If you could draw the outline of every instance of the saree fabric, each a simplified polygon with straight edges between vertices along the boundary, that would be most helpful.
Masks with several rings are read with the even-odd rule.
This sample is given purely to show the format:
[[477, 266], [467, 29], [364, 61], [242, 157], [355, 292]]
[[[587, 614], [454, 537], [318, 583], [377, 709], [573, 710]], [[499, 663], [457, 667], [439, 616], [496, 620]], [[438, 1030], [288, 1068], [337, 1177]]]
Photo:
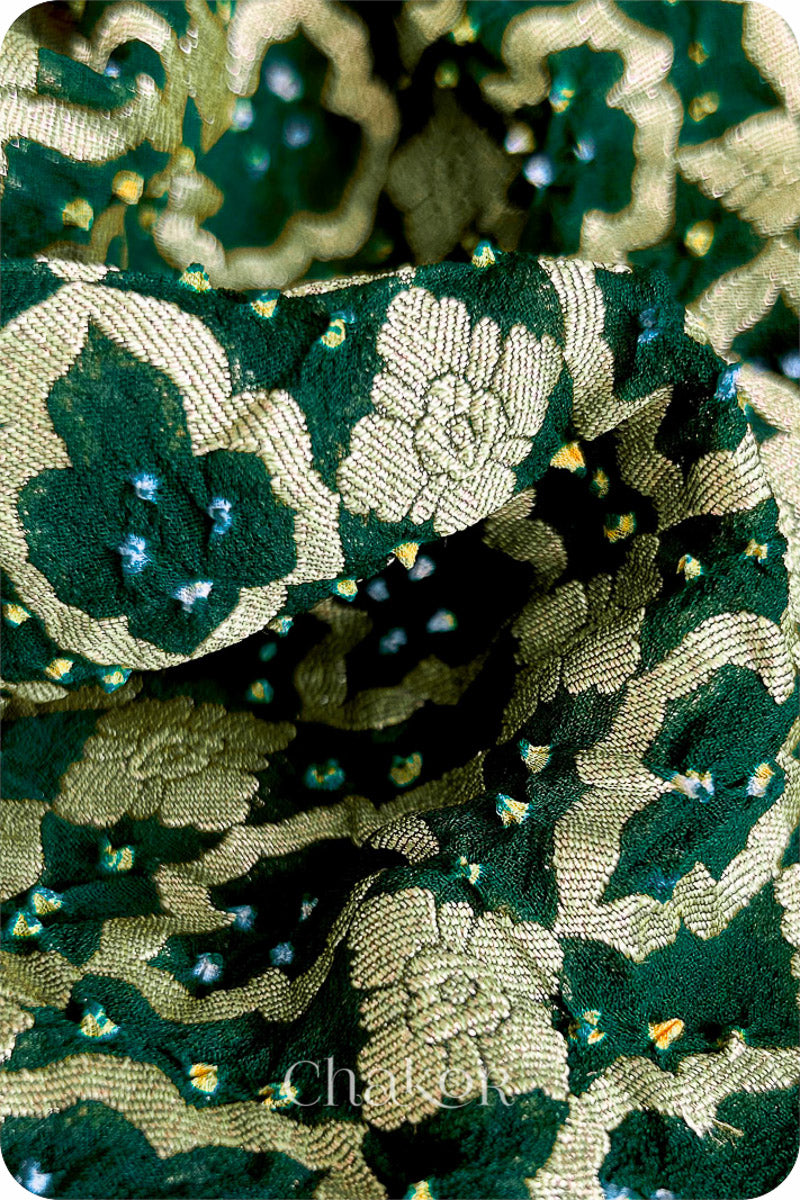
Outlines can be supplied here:
[[0, 814], [2, 1153], [10, 1172], [33, 1194], [68, 1197], [475, 1197], [610, 1200], [757, 1196], [785, 1178], [798, 1153], [800, 442], [797, 332], [800, 51], [780, 17], [760, 5], [643, 2], [334, 4], [319, 0], [141, 3], [41, 4], [11, 27], [0, 53], [3, 155], [2, 504], [4, 748]]

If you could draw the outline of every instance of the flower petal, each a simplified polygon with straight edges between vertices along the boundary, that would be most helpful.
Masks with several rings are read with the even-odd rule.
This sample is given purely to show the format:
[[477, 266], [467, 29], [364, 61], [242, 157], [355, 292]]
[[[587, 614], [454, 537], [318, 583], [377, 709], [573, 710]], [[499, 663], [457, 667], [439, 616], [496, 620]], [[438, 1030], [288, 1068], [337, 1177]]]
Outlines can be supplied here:
[[339, 468], [338, 485], [345, 505], [349, 511], [365, 515], [372, 509], [383, 521], [399, 521], [408, 514], [415, 498], [427, 483], [427, 476], [419, 462], [413, 443], [413, 426], [372, 413], [357, 423], [351, 434], [350, 451]]
[[413, 522], [419, 524], [430, 519], [436, 512], [441, 502], [443, 496], [451, 485], [450, 477], [444, 474], [427, 477], [424, 485], [420, 490], [414, 502], [408, 515]]
[[498, 439], [508, 434], [508, 421], [496, 393], [491, 391], [479, 391], [472, 394], [469, 413], [471, 427], [476, 441], [487, 450], [492, 447]]
[[493, 1034], [478, 1038], [478, 1044], [489, 1078], [507, 1095], [523, 1094], [538, 1087], [555, 1099], [565, 1099], [569, 1093], [566, 1043], [552, 1024], [549, 1006], [520, 1002], [511, 1014]]
[[501, 350], [501, 337], [499, 328], [490, 318], [484, 317], [474, 327], [470, 341], [468, 364], [466, 370], [466, 379], [477, 391], [489, 388], [493, 374], [497, 367]]
[[464, 949], [468, 942], [475, 920], [475, 916], [471, 906], [465, 902], [450, 902], [442, 905], [437, 911], [438, 925], [442, 947], [451, 952]]
[[448, 372], [463, 375], [467, 367], [470, 323], [466, 308], [460, 301], [450, 298], [437, 301], [431, 293], [422, 288], [411, 288], [398, 294], [388, 306], [386, 321], [377, 337], [376, 348], [390, 369], [412, 393], [422, 398], [427, 387], [433, 379]]
[[446, 1091], [444, 1095], [452, 1098], [451, 1105], [466, 1101], [480, 1094], [485, 1071], [475, 1039], [467, 1035], [460, 1035], [452, 1040], [447, 1046], [447, 1074], [444, 1079]]
[[515, 466], [520, 464], [530, 451], [531, 447], [531, 439], [519, 437], [508, 437], [497, 440], [493, 446], [493, 457], [506, 466]]
[[205, 830], [224, 830], [234, 824], [244, 821], [249, 811], [249, 799], [257, 790], [258, 784], [255, 777], [222, 768], [208, 767], [200, 774], [170, 781], [169, 787], [164, 789], [160, 810], [161, 821], [168, 826], [192, 826]]
[[521, 324], [512, 328], [505, 342], [500, 362], [492, 381], [492, 388], [500, 394], [513, 434], [529, 438], [535, 436], [543, 423], [549, 398], [563, 367], [563, 356], [556, 342], [548, 335], [539, 340]]
[[512, 470], [492, 459], [481, 469], [460, 482], [452, 482], [443, 496], [434, 520], [434, 528], [439, 535], [447, 535], [469, 527], [499, 509], [513, 494], [516, 478]]
[[436, 912], [433, 894], [426, 889], [410, 888], [394, 894], [382, 894], [368, 901], [358, 913], [350, 933], [350, 944], [353, 956], [352, 980], [355, 987], [364, 989], [394, 984], [402, 974], [406, 962], [420, 951], [423, 946], [437, 942]]
[[434, 361], [437, 375], [451, 372], [460, 378], [465, 375], [469, 359], [469, 338], [471, 325], [467, 309], [463, 303], [455, 298], [445, 297], [438, 301], [436, 319], [429, 332], [435, 347]]
[[492, 964], [506, 991], [530, 999], [535, 997], [544, 998], [557, 989], [557, 975], [562, 963], [562, 952], [557, 940], [549, 930], [535, 922], [510, 922], [495, 911], [485, 913], [476, 923], [469, 944], [469, 953], [481, 960]]
[[[367, 1085], [374, 1085], [373, 1103], [363, 1105], [363, 1115], [370, 1123], [381, 1129], [396, 1129], [405, 1122], [416, 1124], [438, 1110], [441, 1093], [440, 1079], [446, 1066], [446, 1052], [444, 1047], [409, 1038], [405, 1026], [394, 1024], [381, 1037], [370, 1041], [359, 1054], [358, 1063], [359, 1075]], [[407, 1089], [408, 1071], [412, 1085]], [[391, 1080], [394, 1084], [393, 1089], [388, 1085]]]
[[381, 987], [368, 994], [361, 1004], [360, 1008], [363, 1025], [374, 1034], [392, 1024], [404, 1024], [408, 1007], [408, 994], [404, 986], [395, 984], [387, 987]]
[[378, 412], [385, 416], [413, 423], [424, 414], [424, 393], [413, 388], [404, 374], [396, 370], [390, 368], [379, 373], [374, 380], [370, 399]]

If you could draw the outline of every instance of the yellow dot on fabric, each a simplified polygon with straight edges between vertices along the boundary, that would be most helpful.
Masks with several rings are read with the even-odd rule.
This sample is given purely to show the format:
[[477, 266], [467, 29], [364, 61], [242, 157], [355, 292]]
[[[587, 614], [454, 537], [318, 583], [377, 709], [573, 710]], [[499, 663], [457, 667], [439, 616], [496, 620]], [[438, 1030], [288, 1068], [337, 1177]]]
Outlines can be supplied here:
[[706, 255], [711, 247], [715, 233], [714, 223], [709, 220], [701, 220], [692, 224], [686, 231], [684, 238], [684, 243], [689, 251], [698, 258]]
[[158, 215], [157, 210], [153, 204], [142, 204], [137, 209], [137, 215], [140, 227], [145, 231], [149, 231], [154, 225]]
[[677, 1017], [663, 1021], [649, 1024], [649, 1036], [658, 1049], [666, 1049], [684, 1033], [684, 1022]]
[[634, 533], [636, 525], [634, 513], [626, 513], [619, 515], [612, 515], [608, 517], [604, 529], [604, 534], [609, 541], [613, 543], [624, 540]]
[[579, 443], [572, 442], [562, 446], [550, 460], [551, 465], [558, 468], [566, 469], [573, 473], [585, 470], [585, 460]]
[[335, 318], [330, 324], [327, 331], [319, 339], [322, 344], [328, 348], [333, 349], [338, 347], [345, 341], [347, 335], [345, 321], [341, 318]]
[[432, 615], [426, 623], [426, 628], [429, 633], [441, 633], [454, 631], [457, 627], [458, 622], [455, 614], [449, 610], [445, 609], [439, 609]]
[[472, 265], [478, 268], [485, 268], [496, 264], [496, 255], [493, 248], [489, 242], [484, 241], [478, 243], [472, 256]]
[[774, 775], [774, 771], [768, 762], [761, 762], [756, 768], [748, 783], [747, 792], [748, 796], [762, 796], [766, 791], [770, 781]]
[[30, 612], [21, 605], [11, 602], [7, 602], [2, 604], [2, 611], [4, 619], [11, 625], [16, 627], [28, 620], [31, 616]]
[[699, 560], [688, 554], [683, 556], [679, 559], [675, 573], [683, 573], [686, 580], [692, 580], [700, 577], [703, 573], [703, 567]]
[[296, 1101], [299, 1095], [298, 1089], [294, 1085], [283, 1082], [279, 1084], [270, 1084], [260, 1089], [258, 1094], [263, 1097], [262, 1104], [270, 1110], [278, 1110], [286, 1108]]
[[694, 98], [690, 103], [688, 107], [689, 115], [694, 122], [699, 123], [708, 116], [713, 114], [719, 109], [719, 95], [715, 92], [706, 92]]
[[414, 566], [420, 549], [419, 543], [411, 541], [407, 541], [396, 546], [393, 551], [394, 555], [407, 570]]
[[122, 668], [115, 668], [101, 675], [101, 682], [105, 689], [109, 691], [115, 690], [123, 685], [129, 677], [130, 672]]
[[437, 68], [434, 77], [436, 86], [442, 89], [446, 89], [455, 88], [459, 81], [459, 71], [457, 65], [453, 62], [449, 60], [444, 60]]
[[685, 774], [675, 773], [671, 779], [671, 785], [673, 789], [693, 800], [707, 801], [714, 793], [714, 783], [712, 773], [708, 770], [701, 772], [694, 769], [688, 769]]
[[580, 1021], [572, 1021], [568, 1030], [571, 1040], [577, 1040], [582, 1036], [587, 1045], [595, 1045], [603, 1040], [606, 1036], [606, 1032], [597, 1028], [601, 1015], [600, 1010], [586, 1010], [580, 1014]]
[[697, 65], [701, 65], [706, 62], [709, 56], [702, 42], [696, 41], [689, 45], [687, 53], [690, 60]]
[[451, 31], [452, 40], [459, 45], [471, 43], [475, 41], [479, 31], [479, 25], [465, 13], [464, 13]]
[[126, 845], [115, 849], [107, 842], [101, 849], [101, 865], [105, 870], [124, 873], [132, 869], [134, 862], [134, 852], [133, 847]]
[[10, 927], [12, 936], [16, 938], [27, 938], [35, 936], [42, 931], [42, 926], [39, 921], [24, 912], [20, 911], [15, 918], [11, 920]]
[[112, 188], [113, 193], [125, 203], [130, 205], [137, 203], [143, 193], [144, 181], [142, 176], [135, 172], [123, 170], [117, 173], [113, 179]]
[[481, 875], [482, 869], [481, 865], [477, 863], [470, 863], [466, 856], [461, 855], [457, 861], [457, 866], [460, 874], [468, 880], [473, 885], [477, 883]]
[[753, 538], [748, 543], [745, 550], [745, 555], [756, 558], [759, 561], [765, 561], [768, 554], [768, 544], [757, 543]]
[[277, 307], [279, 297], [279, 293], [274, 291], [263, 293], [250, 302], [250, 307], [258, 316], [268, 319], [273, 317]]
[[91, 228], [94, 218], [93, 208], [85, 198], [76, 198], [64, 205], [62, 209], [62, 218], [63, 224], [80, 228], [87, 231]]
[[63, 904], [63, 900], [61, 896], [53, 892], [42, 890], [38, 890], [33, 893], [32, 902], [33, 907], [38, 916], [42, 916], [60, 910]]
[[218, 1069], [216, 1065], [205, 1063], [197, 1063], [192, 1065], [189, 1071], [190, 1080], [193, 1087], [206, 1094], [214, 1093], [218, 1085]]
[[404, 1200], [435, 1200], [428, 1180], [422, 1180], [411, 1185], [405, 1194]]
[[274, 618], [267, 623], [267, 628], [282, 637], [287, 636], [293, 625], [293, 617], [283, 615]]
[[74, 664], [74, 660], [64, 657], [60, 657], [53, 660], [44, 670], [44, 674], [49, 678], [55, 681], [58, 681], [66, 677], [70, 672]]
[[567, 110], [571, 101], [575, 94], [575, 89], [567, 84], [557, 83], [550, 92], [549, 101], [554, 112], [560, 114]]
[[111, 1034], [118, 1032], [119, 1027], [108, 1017], [102, 1008], [98, 1007], [96, 1011], [87, 1010], [82, 1017], [80, 1024], [80, 1031], [85, 1037], [96, 1038], [107, 1037]]
[[186, 287], [198, 292], [206, 292], [212, 290], [212, 286], [207, 273], [203, 267], [198, 264], [192, 264], [183, 272], [178, 281], [179, 285]]
[[591, 488], [602, 499], [608, 494], [610, 483], [607, 473], [603, 469], [599, 468], [593, 472]]
[[357, 595], [357, 582], [353, 578], [336, 581], [335, 590], [338, 595], [351, 601]]
[[497, 799], [496, 806], [496, 811], [503, 825], [521, 824], [528, 816], [530, 809], [529, 804], [501, 794]]
[[422, 757], [420, 753], [416, 752], [405, 758], [396, 757], [389, 773], [391, 780], [398, 786], [406, 786], [419, 777], [422, 765]]
[[529, 771], [535, 774], [539, 773], [548, 765], [551, 755], [551, 749], [549, 745], [534, 745], [523, 738], [519, 743], [519, 747], [522, 759]]

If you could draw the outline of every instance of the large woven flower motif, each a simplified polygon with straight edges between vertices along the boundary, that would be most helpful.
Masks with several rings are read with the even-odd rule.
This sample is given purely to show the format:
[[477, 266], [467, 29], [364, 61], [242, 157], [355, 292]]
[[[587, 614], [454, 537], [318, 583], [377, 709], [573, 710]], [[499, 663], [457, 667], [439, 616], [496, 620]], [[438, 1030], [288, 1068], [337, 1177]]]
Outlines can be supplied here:
[[289, 724], [270, 725], [247, 713], [229, 713], [217, 704], [196, 705], [186, 696], [166, 701], [147, 700], [112, 710], [100, 718], [94, 733], [87, 741], [81, 758], [71, 764], [63, 780], [61, 792], [54, 802], [54, 810], [61, 816], [80, 824], [112, 825], [124, 815], [140, 820], [156, 815], [166, 826], [192, 825], [203, 830], [222, 830], [245, 819], [259, 784], [254, 773], [268, 766], [265, 755], [286, 747], [294, 732]]
[[387, 365], [374, 379], [371, 399], [375, 408], [353, 427], [348, 455], [339, 469], [338, 483], [346, 509], [362, 515], [374, 510], [380, 520], [397, 522], [407, 517], [417, 524], [432, 520], [435, 531], [443, 536], [467, 527], [499, 508], [513, 494], [516, 478], [513, 468], [523, 462], [544, 419], [549, 396], [564, 365], [560, 348], [548, 334], [539, 339], [522, 325], [515, 325], [504, 339], [496, 323], [486, 316], [472, 326], [466, 306], [454, 298], [437, 299], [424, 288], [411, 288], [394, 297], [377, 340], [377, 349]]
[[433, 894], [424, 888], [411, 888], [369, 900], [355, 922], [350, 935], [353, 985], [369, 993], [361, 1004], [362, 1022], [371, 1036], [358, 1058], [359, 1073], [370, 1089], [363, 1111], [368, 1120], [380, 1128], [393, 1129], [408, 1121], [414, 1124], [441, 1108], [479, 1097], [483, 1087], [498, 1086], [506, 1097], [539, 1089], [560, 1100], [568, 1093], [566, 1045], [552, 1025], [548, 997], [555, 992], [562, 954], [555, 938], [543, 927], [531, 922], [514, 923], [495, 911], [477, 915], [467, 903], [446, 903], [437, 908]]

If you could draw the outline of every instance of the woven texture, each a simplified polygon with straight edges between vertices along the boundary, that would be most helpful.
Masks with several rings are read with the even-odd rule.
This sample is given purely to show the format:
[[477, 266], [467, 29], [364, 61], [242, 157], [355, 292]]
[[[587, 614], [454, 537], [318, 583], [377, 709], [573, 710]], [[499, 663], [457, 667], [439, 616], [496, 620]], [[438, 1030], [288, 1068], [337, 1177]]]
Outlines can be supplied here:
[[16, 22], [0, 53], [5, 166], [0, 493], [5, 730], [0, 835], [0, 1107], [4, 1161], [30, 1192], [50, 1196], [654, 1200], [758, 1196], [785, 1178], [798, 1152], [800, 917], [800, 402], [797, 391], [800, 51], [770, 9], [722, 3], [368, 4], [187, 2], [41, 5]]

